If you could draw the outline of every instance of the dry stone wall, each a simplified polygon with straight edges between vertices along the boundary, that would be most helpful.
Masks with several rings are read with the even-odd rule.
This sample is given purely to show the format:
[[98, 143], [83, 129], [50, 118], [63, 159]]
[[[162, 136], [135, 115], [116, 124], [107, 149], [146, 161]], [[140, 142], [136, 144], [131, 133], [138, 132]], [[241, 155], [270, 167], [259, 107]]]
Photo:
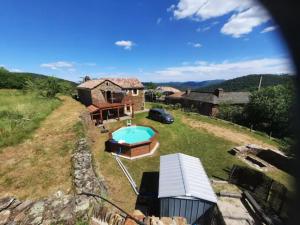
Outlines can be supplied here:
[[[53, 195], [43, 199], [35, 200], [29, 200], [21, 201], [12, 196], [0, 198], [0, 225], [56, 225], [67, 225], [76, 224], [77, 221], [86, 221], [86, 224], [97, 225], [136, 225], [134, 221], [104, 205], [100, 200], [87, 196], [83, 193], [91, 193], [98, 194], [105, 197], [107, 191], [104, 180], [101, 176], [95, 174], [92, 162], [92, 155], [85, 139], [80, 139], [72, 157], [73, 173], [73, 180], [74, 192], [71, 194], [66, 194], [61, 191], [59, 191]], [[142, 214], [134, 215], [139, 220], [148, 225], [185, 225], [187, 221], [183, 218], [170, 218], [146, 217]]]

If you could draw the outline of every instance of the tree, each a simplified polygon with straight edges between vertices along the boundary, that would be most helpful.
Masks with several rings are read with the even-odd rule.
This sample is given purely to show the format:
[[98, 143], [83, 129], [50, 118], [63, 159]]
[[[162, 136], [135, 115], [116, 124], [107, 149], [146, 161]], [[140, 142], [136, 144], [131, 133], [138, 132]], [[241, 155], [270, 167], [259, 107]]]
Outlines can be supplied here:
[[265, 88], [260, 91], [256, 91], [252, 93], [250, 97], [250, 101], [245, 110], [249, 122], [257, 129], [265, 131], [279, 137], [284, 137], [292, 135], [291, 126], [293, 117], [293, 112], [292, 108], [295, 96], [295, 91], [293, 85], [289, 84], [290, 85], [279, 85]]
[[245, 120], [243, 112], [244, 111], [244, 107], [243, 106], [227, 104], [226, 103], [224, 104], [220, 104], [219, 107], [219, 112], [217, 116], [218, 118], [236, 123], [241, 124], [243, 124]]
[[60, 92], [60, 86], [56, 78], [52, 77], [48, 77], [45, 82], [43, 86], [43, 90], [45, 94], [45, 97], [52, 98], [56, 96], [56, 94]]
[[149, 83], [145, 83], [146, 88], [149, 89], [156, 89], [157, 85], [156, 84], [152, 82], [147, 82]]

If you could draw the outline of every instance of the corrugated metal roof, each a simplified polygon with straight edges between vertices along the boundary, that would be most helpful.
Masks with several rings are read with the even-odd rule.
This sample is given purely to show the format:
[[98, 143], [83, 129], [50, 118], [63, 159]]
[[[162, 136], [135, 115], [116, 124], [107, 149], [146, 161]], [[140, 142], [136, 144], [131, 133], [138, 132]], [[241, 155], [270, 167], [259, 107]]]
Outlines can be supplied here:
[[216, 203], [217, 202], [217, 198], [212, 188], [209, 180], [203, 167], [201, 162], [198, 158], [187, 155], [180, 153], [166, 155], [160, 157], [159, 189], [159, 198], [169, 197], [192, 198], [197, 198]]

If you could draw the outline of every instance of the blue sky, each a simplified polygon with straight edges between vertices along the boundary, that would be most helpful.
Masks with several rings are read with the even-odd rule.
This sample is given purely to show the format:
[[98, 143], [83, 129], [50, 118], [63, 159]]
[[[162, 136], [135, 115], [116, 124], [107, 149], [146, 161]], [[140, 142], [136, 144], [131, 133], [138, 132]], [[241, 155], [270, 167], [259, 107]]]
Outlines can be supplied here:
[[0, 26], [1, 30], [0, 41], [0, 65], [12, 71], [33, 72], [56, 76], [78, 82], [82, 76], [89, 75], [94, 78], [103, 76], [107, 77], [112, 76], [137, 77], [144, 81], [173, 81], [223, 79], [227, 79], [252, 73], [284, 73], [293, 71], [289, 58], [289, 53], [279, 33], [279, 29], [265, 10], [252, 0], [175, 0], [129, 0], [125, 1], [115, 0], [78, 0], [74, 1], [60, 0], [1, 0]]

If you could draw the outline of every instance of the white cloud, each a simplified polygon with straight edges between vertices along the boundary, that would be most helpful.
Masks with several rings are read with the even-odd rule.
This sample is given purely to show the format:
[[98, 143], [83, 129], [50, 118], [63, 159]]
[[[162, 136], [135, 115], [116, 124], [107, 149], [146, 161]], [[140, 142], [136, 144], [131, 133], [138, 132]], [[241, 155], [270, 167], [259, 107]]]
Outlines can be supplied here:
[[215, 21], [213, 22], [209, 25], [208, 26], [200, 27], [196, 29], [196, 32], [204, 32], [209, 30], [215, 26], [215, 25], [219, 24], [219, 21]]
[[173, 11], [175, 19], [192, 18], [197, 18], [201, 20], [205, 20], [216, 17], [222, 16], [233, 11], [241, 11], [247, 9], [254, 2], [251, 0], [197, 0], [180, 0], [176, 7], [169, 8], [169, 11]]
[[230, 35], [236, 38], [238, 38], [245, 34], [250, 33], [253, 29], [255, 27], [269, 20], [269, 16], [265, 10], [259, 6], [254, 6], [242, 12], [232, 15], [228, 22], [222, 27], [221, 32], [224, 34]]
[[166, 68], [155, 72], [157, 79], [163, 81], [169, 80], [176, 81], [193, 80], [197, 80], [224, 79], [229, 79], [234, 78], [240, 76], [251, 74], [270, 73], [276, 74], [285, 73], [293, 73], [294, 70], [289, 60], [285, 58], [263, 58], [261, 59], [257, 59], [240, 61], [232, 62], [225, 61], [221, 63], [212, 63], [205, 61], [198, 61], [192, 65], [173, 67]]
[[64, 61], [58, 61], [56, 62], [48, 63], [44, 63], [40, 65], [42, 67], [51, 69], [55, 70], [64, 69], [73, 68], [74, 64], [73, 66], [73, 63]]
[[134, 45], [134, 43], [132, 41], [128, 40], [120, 40], [122, 41], [117, 41], [116, 40], [115, 45], [122, 47], [126, 50], [131, 50]]
[[268, 27], [267, 27], [260, 32], [261, 33], [265, 33], [273, 31], [278, 28], [275, 26], [270, 26]]
[[167, 12], [171, 12], [175, 10], [176, 7], [173, 3], [168, 9], [167, 7]]
[[[203, 21], [209, 19], [218, 17], [223, 16], [229, 13], [234, 13], [221, 29], [221, 32], [227, 35], [230, 35], [234, 37], [240, 37], [240, 36], [251, 32], [253, 28], [269, 20], [270, 18], [266, 11], [262, 7], [256, 0], [179, 0], [179, 2], [176, 6], [172, 5], [167, 11], [172, 12], [175, 19], [182, 19], [189, 18], [194, 20]], [[198, 32], [203, 30], [201, 29], [197, 29]]]
[[162, 18], [161, 17], [157, 18], [156, 23], [156, 24], [160, 24], [162, 20]]
[[22, 70], [15, 68], [10, 69], [11, 72], [24, 72]]
[[198, 43], [189, 42], [186, 44], [193, 46], [195, 48], [201, 48], [202, 46], [202, 44]]
[[197, 32], [203, 32], [207, 31], [211, 29], [211, 26], [207, 26], [202, 28], [201, 27], [197, 28], [196, 31]]

